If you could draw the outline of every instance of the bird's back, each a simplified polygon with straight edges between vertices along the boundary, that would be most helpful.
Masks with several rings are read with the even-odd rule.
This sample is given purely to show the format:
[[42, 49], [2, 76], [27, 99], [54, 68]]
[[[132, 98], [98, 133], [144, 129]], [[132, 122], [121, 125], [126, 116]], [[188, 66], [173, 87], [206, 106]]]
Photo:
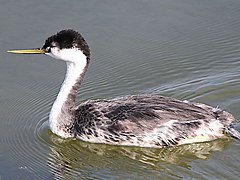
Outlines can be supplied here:
[[209, 141], [224, 136], [224, 129], [229, 126], [234, 119], [232, 115], [225, 111], [202, 104], [197, 103], [193, 103], [186, 101], [182, 101], [167, 97], [156, 95], [137, 95], [133, 96], [127, 96], [122, 98], [118, 98], [110, 100], [92, 100], [81, 104], [76, 111], [75, 133], [77, 137], [85, 141], [100, 143], [137, 146], [152, 147], [172, 146], [173, 145], [190, 143], [195, 142]]

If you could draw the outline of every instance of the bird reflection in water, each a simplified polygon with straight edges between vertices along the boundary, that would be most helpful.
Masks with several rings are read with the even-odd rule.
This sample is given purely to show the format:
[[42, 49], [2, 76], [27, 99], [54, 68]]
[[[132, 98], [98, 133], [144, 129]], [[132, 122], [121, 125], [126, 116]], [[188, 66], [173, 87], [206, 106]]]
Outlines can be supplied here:
[[185, 168], [189, 168], [194, 160], [207, 160], [214, 151], [221, 151], [228, 146], [230, 139], [219, 139], [214, 141], [202, 143], [191, 144], [167, 148], [143, 148], [139, 147], [117, 146], [102, 144], [97, 144], [63, 139], [53, 134], [49, 130], [49, 132], [44, 141], [51, 144], [48, 161], [48, 165], [55, 178], [86, 177], [92, 176], [87, 173], [89, 169], [99, 171], [109, 169], [115, 169], [120, 172], [125, 173], [128, 171], [139, 171], [138, 169], [145, 167], [164, 173], [175, 173], [170, 171], [166, 168], [166, 164], [170, 165], [179, 166]]

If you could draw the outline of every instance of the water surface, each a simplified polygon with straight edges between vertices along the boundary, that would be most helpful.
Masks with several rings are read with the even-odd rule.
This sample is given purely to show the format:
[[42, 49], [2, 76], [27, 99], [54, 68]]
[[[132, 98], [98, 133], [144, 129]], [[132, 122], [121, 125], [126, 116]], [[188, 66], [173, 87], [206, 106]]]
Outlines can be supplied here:
[[230, 138], [210, 142], [163, 149], [140, 148], [134, 147], [120, 147], [97, 144], [92, 144], [74, 140], [64, 140], [51, 133], [47, 123], [49, 111], [56, 96], [65, 73], [65, 64], [43, 55], [17, 55], [7, 54], [5, 50], [12, 49], [41, 47], [47, 37], [64, 28], [73, 28], [81, 32], [90, 45], [92, 57], [90, 66], [78, 95], [78, 102], [89, 99], [110, 98], [126, 95], [144, 93], [157, 94], [204, 103], [227, 110], [236, 117], [236, 126], [240, 131], [239, 113], [238, 108], [240, 104], [240, 57], [239, 49], [240, 1], [234, 0], [227, 1], [223, 0], [201, 1], [193, 0], [165, 0], [103, 1], [62, 1], [58, 0], [46, 1], [16, 1], [10, 0], [0, 6], [0, 21], [1, 25], [0, 46], [0, 150], [0, 179], [135, 179], [239, 179], [240, 158], [239, 142]]

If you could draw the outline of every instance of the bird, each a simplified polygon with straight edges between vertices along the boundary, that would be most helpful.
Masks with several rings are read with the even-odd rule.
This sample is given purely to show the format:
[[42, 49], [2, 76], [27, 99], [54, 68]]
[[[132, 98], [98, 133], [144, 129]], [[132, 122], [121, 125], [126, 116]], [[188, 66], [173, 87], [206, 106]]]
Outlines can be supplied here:
[[72, 29], [64, 29], [47, 38], [42, 48], [34, 49], [9, 50], [8, 53], [23, 54], [44, 54], [66, 62], [66, 75], [56, 99], [53, 104], [49, 116], [49, 126], [52, 132], [62, 138], [66, 138], [79, 139], [91, 143], [98, 143], [114, 145], [159, 148], [210, 141], [231, 136], [240, 140], [240, 134], [233, 126], [234, 116], [228, 112], [202, 103], [196, 103], [185, 100], [181, 100], [156, 94], [142, 94], [130, 95], [109, 99], [100, 99], [88, 100], [76, 105], [75, 101], [78, 90], [79, 89], [90, 62], [90, 49], [87, 42], [79, 32]]

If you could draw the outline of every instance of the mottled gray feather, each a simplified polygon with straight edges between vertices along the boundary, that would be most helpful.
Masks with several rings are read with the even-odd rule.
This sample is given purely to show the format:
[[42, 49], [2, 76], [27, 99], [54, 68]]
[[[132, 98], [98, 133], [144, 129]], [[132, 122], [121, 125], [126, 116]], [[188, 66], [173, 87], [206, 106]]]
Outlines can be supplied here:
[[[149, 146], [169, 146], [178, 144], [180, 140], [195, 136], [195, 131], [203, 126], [206, 127], [214, 120], [220, 120], [222, 124], [227, 127], [234, 119], [229, 113], [218, 109], [218, 110], [206, 105], [188, 102], [185, 102], [171, 98], [157, 95], [136, 95], [134, 96], [127, 96], [122, 98], [118, 98], [110, 100], [91, 100], [81, 104], [76, 111], [75, 132], [75, 136], [80, 138], [84, 136], [83, 141], [87, 136], [88, 140], [94, 136], [97, 138], [103, 138], [100, 142], [107, 143], [128, 145], [129, 142], [135, 145], [140, 145], [144, 143], [144, 134], [150, 134], [156, 131], [156, 126], [159, 135], [156, 139], [152, 139]], [[173, 121], [168, 127], [167, 128], [167, 123]], [[101, 129], [103, 133], [99, 133]]]

